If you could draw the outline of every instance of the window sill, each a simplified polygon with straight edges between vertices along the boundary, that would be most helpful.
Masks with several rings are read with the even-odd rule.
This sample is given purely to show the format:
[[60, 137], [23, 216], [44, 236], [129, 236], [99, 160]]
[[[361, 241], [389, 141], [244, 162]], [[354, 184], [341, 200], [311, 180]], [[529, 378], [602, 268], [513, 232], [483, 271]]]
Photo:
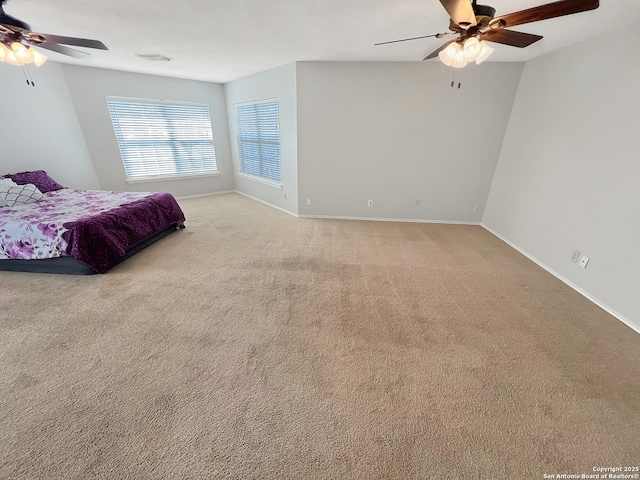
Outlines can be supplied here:
[[283, 184], [277, 181], [254, 175], [245, 173], [246, 172], [241, 172], [237, 174], [239, 176], [256, 182], [265, 184], [279, 189], [283, 189]]
[[169, 181], [189, 179], [198, 178], [215, 177], [220, 175], [220, 172], [215, 172], [211, 173], [202, 174], [184, 175], [176, 175], [166, 176], [148, 177], [136, 179], [128, 179], [125, 181], [129, 184], [145, 183], [156, 182]]

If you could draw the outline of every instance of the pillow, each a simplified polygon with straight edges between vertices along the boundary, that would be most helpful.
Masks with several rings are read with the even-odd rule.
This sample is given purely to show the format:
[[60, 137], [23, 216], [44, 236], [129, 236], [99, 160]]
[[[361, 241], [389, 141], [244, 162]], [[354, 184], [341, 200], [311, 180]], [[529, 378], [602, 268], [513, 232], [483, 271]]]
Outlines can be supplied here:
[[4, 178], [0, 183], [0, 203], [4, 204], [4, 206], [12, 207], [18, 205], [35, 203], [43, 199], [44, 195], [38, 190], [36, 186], [32, 184], [20, 185], [15, 184], [11, 185]]
[[65, 188], [48, 176], [42, 169], [37, 171], [23, 172], [5, 175], [5, 177], [13, 180], [16, 184], [21, 185], [31, 184], [36, 186], [37, 189], [42, 193], [46, 193], [59, 190]]
[[[4, 191], [8, 192], [9, 189], [18, 185], [10, 179], [4, 177], [0, 177], [0, 191], [4, 192]], [[4, 194], [0, 194], [0, 207], [4, 207], [8, 206], [4, 198]]]

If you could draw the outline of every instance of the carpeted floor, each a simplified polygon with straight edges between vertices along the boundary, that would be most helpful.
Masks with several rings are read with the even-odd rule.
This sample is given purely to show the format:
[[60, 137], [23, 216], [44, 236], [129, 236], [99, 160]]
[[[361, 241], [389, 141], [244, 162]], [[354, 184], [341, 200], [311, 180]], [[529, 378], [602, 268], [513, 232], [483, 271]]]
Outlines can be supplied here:
[[102, 276], [78, 277], [0, 273], [0, 479], [381, 479], [474, 478], [501, 479], [542, 478], [544, 474], [593, 473], [593, 467], [640, 465], [640, 336], [479, 227], [296, 219], [236, 194], [181, 201], [188, 219], [187, 228], [170, 236]]

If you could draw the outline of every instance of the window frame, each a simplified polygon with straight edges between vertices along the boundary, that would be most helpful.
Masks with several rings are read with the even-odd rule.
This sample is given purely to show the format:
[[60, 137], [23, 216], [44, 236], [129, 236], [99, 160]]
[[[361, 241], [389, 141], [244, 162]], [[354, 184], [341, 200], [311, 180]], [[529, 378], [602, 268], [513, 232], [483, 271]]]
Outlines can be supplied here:
[[[238, 151], [238, 156], [240, 163], [240, 170], [237, 174], [241, 177], [278, 188], [282, 188], [282, 156], [281, 145], [282, 141], [281, 137], [280, 112], [280, 103], [278, 97], [272, 97], [263, 99], [234, 103], [234, 107], [236, 134], [236, 140]], [[275, 103], [277, 110], [277, 126], [278, 142], [263, 142], [259, 141], [250, 142], [259, 145], [277, 145], [278, 149], [279, 179], [275, 179], [269, 176], [261, 175], [245, 170], [245, 162], [242, 155], [242, 145], [243, 141], [241, 135], [239, 107], [257, 105], [268, 103]], [[262, 164], [262, 155], [259, 160]]]
[[[190, 102], [143, 98], [112, 96], [106, 96], [106, 103], [109, 116], [119, 149], [122, 164], [125, 170], [126, 182], [130, 184], [178, 180], [194, 178], [214, 177], [220, 175], [215, 147], [215, 142], [210, 110], [209, 104]], [[111, 102], [138, 104], [163, 105], [170, 105], [190, 107], [203, 107], [206, 111], [211, 135], [210, 139], [212, 156], [213, 169], [206, 169], [181, 173], [159, 174], [149, 174], [137, 176], [129, 176], [127, 169], [127, 164], [123, 150], [123, 146], [126, 147], [126, 142], [121, 143], [120, 139], [122, 136], [116, 123], [119, 119], [115, 121], [112, 112]], [[170, 139], [161, 143], [168, 147], [176, 153], [176, 148], [180, 142], [174, 130], [169, 130]], [[179, 170], [179, 156], [173, 155], [171, 158], [175, 169]], [[205, 143], [202, 139], [183, 140], [185, 142], [196, 142]], [[149, 140], [149, 144], [153, 144], [153, 140]], [[145, 141], [138, 140], [138, 144]]]

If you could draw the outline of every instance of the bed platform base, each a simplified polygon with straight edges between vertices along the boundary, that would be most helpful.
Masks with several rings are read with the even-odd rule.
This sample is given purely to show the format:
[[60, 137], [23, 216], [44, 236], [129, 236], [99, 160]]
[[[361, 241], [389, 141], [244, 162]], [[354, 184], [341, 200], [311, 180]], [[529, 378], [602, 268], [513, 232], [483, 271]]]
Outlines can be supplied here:
[[[70, 256], [64, 256], [55, 258], [45, 259], [24, 260], [6, 259], [0, 260], [0, 271], [61, 274], [80, 275], [92, 275], [98, 273], [85, 263]], [[168, 227], [147, 237], [130, 247], [126, 252], [124, 256], [119, 259], [118, 263], [127, 259], [166, 236], [180, 228], [177, 224], [173, 224]]]

